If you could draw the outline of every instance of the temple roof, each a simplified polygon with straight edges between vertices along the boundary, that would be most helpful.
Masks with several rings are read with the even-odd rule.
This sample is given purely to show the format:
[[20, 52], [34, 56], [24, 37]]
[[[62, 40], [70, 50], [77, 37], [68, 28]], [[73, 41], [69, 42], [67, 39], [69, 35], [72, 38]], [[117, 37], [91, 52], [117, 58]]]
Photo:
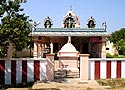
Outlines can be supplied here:
[[56, 31], [61, 32], [72, 32], [70, 31], [81, 32], [79, 31], [84, 32], [95, 32], [96, 31], [101, 32], [105, 32], [107, 31], [103, 28], [37, 28], [32, 32], [58, 32]]
[[110, 36], [110, 33], [106, 32], [107, 31], [103, 29], [105, 28], [36, 28], [31, 34], [30, 32], [30, 36], [68, 36], [70, 34], [72, 36]]

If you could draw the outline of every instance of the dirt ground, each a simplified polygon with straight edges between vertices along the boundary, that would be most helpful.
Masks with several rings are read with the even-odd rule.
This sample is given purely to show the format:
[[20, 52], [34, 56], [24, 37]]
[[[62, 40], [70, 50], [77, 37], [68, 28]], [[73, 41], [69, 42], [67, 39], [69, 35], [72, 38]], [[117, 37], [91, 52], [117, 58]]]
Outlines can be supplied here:
[[36, 90], [125, 90], [125, 88], [115, 89], [110, 89], [110, 86], [99, 86], [99, 84], [94, 80], [85, 81], [71, 80], [64, 81], [66, 80], [59, 82], [55, 81], [51, 82], [39, 82], [35, 83], [32, 87], [32, 89], [26, 88], [9, 88], [6, 90], [33, 90], [31, 89]]
[[41, 82], [34, 84], [32, 88], [38, 90], [38, 89], [49, 90], [106, 90], [106, 88], [111, 88], [109, 86], [105, 86], [104, 88], [104, 86], [100, 86], [95, 80], [81, 81], [78, 79], [67, 79], [59, 80], [59, 78], [56, 82], [56, 80], [52, 82]]
[[[106, 87], [100, 87], [98, 83], [94, 80], [85, 81], [81, 81], [78, 79], [69, 79], [65, 78], [67, 79], [58, 79], [51, 82], [49, 81], [36, 82], [32, 87], [33, 90], [105, 90]], [[9, 88], [6, 90], [30, 90], [27, 88]]]

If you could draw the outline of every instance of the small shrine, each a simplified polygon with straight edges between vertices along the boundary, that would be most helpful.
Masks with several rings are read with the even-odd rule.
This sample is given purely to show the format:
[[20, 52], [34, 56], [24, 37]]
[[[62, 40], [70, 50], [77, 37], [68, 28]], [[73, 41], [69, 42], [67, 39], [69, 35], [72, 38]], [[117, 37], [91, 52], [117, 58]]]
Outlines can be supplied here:
[[61, 49], [57, 54], [57, 55], [59, 58], [59, 68], [62, 68], [62, 66], [64, 70], [65, 69], [72, 72], [78, 72], [79, 71], [78, 68], [78, 61], [79, 53], [76, 49], [71, 43], [71, 38], [72, 37], [68, 36], [68, 41]]

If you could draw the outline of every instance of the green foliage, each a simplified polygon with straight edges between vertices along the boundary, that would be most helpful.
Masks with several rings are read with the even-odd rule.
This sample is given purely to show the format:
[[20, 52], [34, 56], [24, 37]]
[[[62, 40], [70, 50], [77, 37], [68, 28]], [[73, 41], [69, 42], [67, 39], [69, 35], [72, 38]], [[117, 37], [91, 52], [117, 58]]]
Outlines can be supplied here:
[[113, 57], [114, 58], [119, 58], [119, 55], [118, 54], [114, 54]]
[[106, 57], [108, 58], [112, 58], [112, 55], [110, 53], [106, 53]]
[[106, 83], [103, 79], [101, 80], [102, 79], [96, 81], [100, 84], [99, 85], [103, 86], [107, 86], [108, 85], [107, 82]]
[[9, 41], [14, 45], [15, 49], [19, 51], [26, 47], [28, 43], [29, 41], [30, 43], [30, 37], [28, 36], [32, 28], [30, 23], [29, 16], [25, 16], [25, 14], [21, 12], [24, 10], [21, 8], [21, 3], [25, 3], [27, 1], [25, 0], [2, 0], [0, 3], [0, 15], [1, 19], [0, 30], [0, 45], [4, 43], [5, 41]]
[[113, 56], [113, 58], [125, 58], [125, 55], [119, 55], [117, 56]]
[[102, 86], [111, 86], [112, 89], [116, 88], [115, 89], [121, 88], [125, 88], [125, 79], [119, 78], [115, 79], [100, 79], [96, 81]]
[[116, 54], [112, 55], [110, 53], [106, 53], [106, 58], [125, 58], [125, 55], [120, 55]]
[[6, 57], [7, 53], [7, 45], [6, 44], [2, 44], [0, 47], [0, 57], [2, 58]]
[[116, 48], [116, 50], [118, 50], [120, 55], [121, 53], [122, 55], [125, 54], [125, 28], [121, 28], [121, 29], [112, 33], [110, 38], [109, 38], [111, 42], [113, 42]]

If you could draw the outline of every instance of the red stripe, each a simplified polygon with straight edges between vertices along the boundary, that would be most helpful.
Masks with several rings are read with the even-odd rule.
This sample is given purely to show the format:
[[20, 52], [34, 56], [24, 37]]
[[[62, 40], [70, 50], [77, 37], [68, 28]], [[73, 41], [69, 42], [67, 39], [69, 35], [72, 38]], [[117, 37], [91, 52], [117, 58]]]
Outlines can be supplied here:
[[11, 62], [11, 84], [16, 84], [16, 62], [17, 61], [13, 60]]
[[40, 61], [34, 61], [34, 81], [40, 80]]
[[22, 82], [25, 83], [27, 82], [27, 61], [23, 60], [22, 63]]
[[100, 61], [95, 61], [95, 79], [100, 79]]
[[121, 61], [117, 61], [117, 72], [116, 76], [117, 78], [121, 78]]
[[111, 61], [107, 61], [107, 65], [106, 72], [106, 78], [111, 78]]
[[0, 60], [0, 84], [5, 84], [5, 60]]

